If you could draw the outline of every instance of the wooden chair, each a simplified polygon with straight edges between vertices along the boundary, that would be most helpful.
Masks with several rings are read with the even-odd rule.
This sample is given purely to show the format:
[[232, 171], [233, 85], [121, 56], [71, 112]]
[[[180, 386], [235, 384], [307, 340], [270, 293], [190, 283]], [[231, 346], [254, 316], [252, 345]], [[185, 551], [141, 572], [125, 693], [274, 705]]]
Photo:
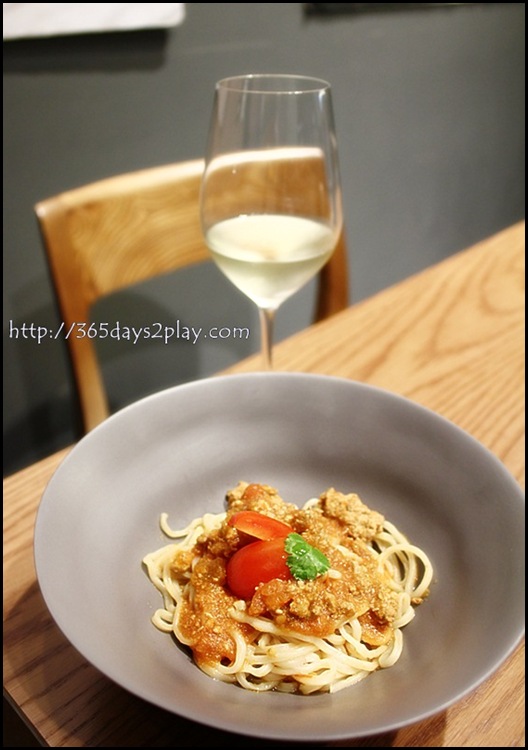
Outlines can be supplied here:
[[[202, 235], [199, 213], [199, 193], [204, 160], [192, 160], [111, 177], [49, 198], [36, 204], [35, 209], [46, 251], [65, 331], [82, 322], [89, 327], [91, 306], [100, 298], [136, 283], [211, 259]], [[89, 431], [109, 415], [108, 401], [94, 343], [91, 338], [72, 335], [67, 340], [85, 431]], [[348, 305], [348, 285], [345, 241], [342, 236], [332, 258], [320, 273], [316, 314], [317, 321], [344, 308]]]

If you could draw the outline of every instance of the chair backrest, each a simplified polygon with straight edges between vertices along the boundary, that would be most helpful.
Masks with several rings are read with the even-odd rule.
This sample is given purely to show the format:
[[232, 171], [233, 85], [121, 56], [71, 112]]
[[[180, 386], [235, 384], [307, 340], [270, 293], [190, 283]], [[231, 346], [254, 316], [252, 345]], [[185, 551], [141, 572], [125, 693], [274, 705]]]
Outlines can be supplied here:
[[[100, 298], [136, 283], [211, 259], [202, 234], [199, 212], [199, 195], [204, 162], [200, 159], [142, 170], [109, 178], [65, 192], [37, 203], [35, 208], [57, 296], [65, 332], [78, 323], [90, 324], [90, 308]], [[79, 337], [72, 334], [67, 340], [85, 431], [89, 431], [109, 415], [108, 400], [94, 342], [89, 336]], [[344, 308], [348, 305], [348, 284], [345, 240], [343, 234], [331, 259], [320, 273], [316, 314], [317, 321]]]

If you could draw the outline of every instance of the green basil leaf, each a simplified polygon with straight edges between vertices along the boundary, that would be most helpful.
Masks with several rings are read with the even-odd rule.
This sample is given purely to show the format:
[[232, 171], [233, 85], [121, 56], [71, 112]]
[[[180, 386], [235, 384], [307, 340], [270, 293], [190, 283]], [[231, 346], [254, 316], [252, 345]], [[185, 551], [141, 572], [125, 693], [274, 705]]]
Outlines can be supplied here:
[[289, 554], [286, 562], [294, 578], [302, 580], [311, 580], [327, 571], [330, 567], [330, 563], [324, 554], [319, 550], [308, 543], [299, 534], [291, 533], [286, 537], [285, 544], [285, 551]]

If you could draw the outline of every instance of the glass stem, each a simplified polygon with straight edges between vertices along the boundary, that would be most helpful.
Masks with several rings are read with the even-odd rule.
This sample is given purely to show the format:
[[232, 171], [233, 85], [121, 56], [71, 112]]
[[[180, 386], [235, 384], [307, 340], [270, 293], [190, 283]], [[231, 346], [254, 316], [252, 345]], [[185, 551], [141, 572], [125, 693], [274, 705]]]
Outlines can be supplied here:
[[275, 310], [268, 308], [259, 308], [259, 313], [261, 329], [261, 347], [263, 363], [266, 370], [272, 370], [273, 331], [275, 315]]

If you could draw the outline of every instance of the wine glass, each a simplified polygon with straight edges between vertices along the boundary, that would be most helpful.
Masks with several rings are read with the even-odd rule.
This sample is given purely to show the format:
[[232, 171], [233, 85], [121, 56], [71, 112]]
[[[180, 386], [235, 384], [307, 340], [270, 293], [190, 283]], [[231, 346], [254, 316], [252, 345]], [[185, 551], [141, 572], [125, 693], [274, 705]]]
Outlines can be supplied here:
[[261, 325], [262, 352], [265, 369], [272, 368], [273, 323], [276, 311], [281, 303], [305, 285], [328, 261], [336, 245], [342, 226], [341, 192], [330, 86], [327, 82], [306, 76], [266, 74], [227, 77], [216, 84], [201, 193], [201, 219], [205, 240], [217, 265], [229, 280], [258, 306]]

